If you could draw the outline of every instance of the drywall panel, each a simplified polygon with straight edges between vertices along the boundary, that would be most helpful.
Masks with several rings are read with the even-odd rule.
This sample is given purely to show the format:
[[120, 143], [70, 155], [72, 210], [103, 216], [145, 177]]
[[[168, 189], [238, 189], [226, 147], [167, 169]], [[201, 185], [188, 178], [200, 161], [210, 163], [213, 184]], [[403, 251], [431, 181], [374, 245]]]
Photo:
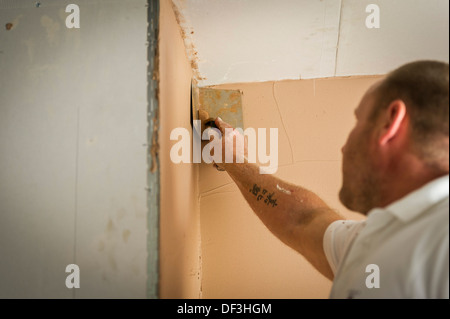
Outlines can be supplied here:
[[[384, 74], [403, 64], [414, 60], [425, 59], [449, 60], [449, 0], [285, 0], [227, 0], [173, 0], [177, 14], [178, 21], [182, 28], [187, 52], [195, 75], [201, 87], [226, 83], [273, 81], [288, 79], [301, 79], [356, 75], [375, 75]], [[380, 9], [380, 29], [366, 27], [366, 20], [371, 13], [366, 11], [368, 4], [377, 5]]]
[[248, 1], [236, 0], [174, 0], [179, 22], [182, 28], [188, 54], [200, 86], [228, 83], [323, 77], [333, 76], [335, 71], [336, 48], [339, 28], [340, 0], [252, 0]]
[[80, 52], [87, 51], [81, 60], [80, 85], [79, 112], [78, 192], [76, 261], [83, 271], [84, 287], [77, 292], [77, 298], [146, 298], [147, 218], [147, 146], [147, 10], [145, 0], [135, 0], [126, 2], [102, 2], [98, 5], [87, 5], [80, 10], [90, 11], [84, 17], [79, 37]]
[[170, 157], [171, 147], [177, 142], [169, 140], [172, 130], [184, 128], [192, 135], [190, 120], [190, 98], [192, 71], [184, 49], [184, 43], [169, 0], [161, 0], [159, 55], [160, 97], [160, 130], [159, 134], [160, 148], [161, 181], [160, 246], [160, 298], [201, 298], [201, 263], [200, 240], [200, 218], [199, 214], [197, 180], [198, 176], [197, 164], [186, 163], [174, 164]]
[[[147, 111], [147, 48], [146, 44], [147, 18], [145, 0], [121, 1], [78, 1], [81, 25], [79, 29], [67, 29], [65, 22], [68, 15], [65, 10], [70, 1], [47, 0], [39, 2], [31, 1], [2, 1], [0, 15], [0, 217], [1, 297], [78, 298], [146, 297], [146, 241]], [[80, 288], [72, 291], [65, 286], [66, 265], [76, 263], [80, 269]], [[6, 23], [12, 23], [12, 28], [5, 28]]]
[[[449, 1], [445, 0], [352, 0], [343, 0], [343, 4], [337, 61], [337, 76], [356, 75], [385, 74], [401, 65], [414, 60], [427, 59], [449, 61]], [[366, 19], [370, 13], [366, 13], [366, 7], [370, 4], [378, 5], [380, 12], [380, 29], [374, 28], [370, 29], [366, 27]]]
[[[65, 75], [64, 71], [73, 71], [69, 58], [61, 56], [58, 51], [63, 48], [53, 43], [63, 30], [55, 34], [53, 29], [46, 32], [50, 16], [60, 18], [57, 10], [39, 10], [32, 5], [27, 8], [23, 7], [28, 1], [18, 1], [8, 6], [0, 2], [0, 213], [0, 282], [0, 298], [72, 298], [72, 292], [65, 287], [65, 266], [74, 262], [74, 236], [76, 176], [77, 122], [77, 104], [73, 102], [77, 94], [72, 88], [77, 86], [74, 79]], [[5, 28], [6, 23], [13, 23], [10, 31]]]
[[[316, 80], [306, 80], [220, 85], [213, 88], [224, 89], [240, 89], [243, 93], [243, 109], [246, 128], [279, 128], [279, 166], [276, 176], [314, 191], [345, 217], [351, 219], [362, 219], [363, 216], [349, 211], [340, 204], [338, 195], [341, 184], [341, 148], [344, 144], [350, 131], [355, 123], [354, 110], [367, 89], [382, 77], [362, 77], [358, 78], [335, 78]], [[208, 298], [328, 298], [331, 282], [318, 273], [304, 258], [277, 239], [270, 232], [254, 214], [235, 185], [226, 173], [219, 172], [209, 165], [201, 164], [199, 179], [202, 245], [203, 297]]]

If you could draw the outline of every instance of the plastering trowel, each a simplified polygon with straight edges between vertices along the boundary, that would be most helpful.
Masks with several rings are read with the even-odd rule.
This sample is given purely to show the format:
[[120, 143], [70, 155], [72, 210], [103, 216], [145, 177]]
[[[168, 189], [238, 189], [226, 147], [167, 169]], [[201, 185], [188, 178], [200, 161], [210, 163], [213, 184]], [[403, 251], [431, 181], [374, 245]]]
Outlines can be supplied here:
[[203, 133], [204, 129], [208, 127], [215, 127], [214, 121], [218, 116], [225, 122], [229, 124], [234, 128], [240, 128], [244, 129], [243, 124], [242, 99], [242, 92], [238, 90], [226, 90], [210, 88], [199, 88], [193, 80], [191, 88], [191, 124], [192, 126], [195, 120], [201, 120], [201, 132], [195, 132], [198, 133]]

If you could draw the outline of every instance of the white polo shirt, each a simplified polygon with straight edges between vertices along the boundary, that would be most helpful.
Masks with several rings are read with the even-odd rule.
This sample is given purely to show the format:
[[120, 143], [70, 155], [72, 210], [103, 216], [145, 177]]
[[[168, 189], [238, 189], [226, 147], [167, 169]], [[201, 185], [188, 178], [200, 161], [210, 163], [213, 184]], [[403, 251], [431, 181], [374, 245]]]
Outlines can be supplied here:
[[372, 209], [365, 221], [335, 221], [327, 229], [324, 236], [324, 252], [335, 275], [330, 298], [449, 298], [449, 175], [433, 181], [383, 209]]

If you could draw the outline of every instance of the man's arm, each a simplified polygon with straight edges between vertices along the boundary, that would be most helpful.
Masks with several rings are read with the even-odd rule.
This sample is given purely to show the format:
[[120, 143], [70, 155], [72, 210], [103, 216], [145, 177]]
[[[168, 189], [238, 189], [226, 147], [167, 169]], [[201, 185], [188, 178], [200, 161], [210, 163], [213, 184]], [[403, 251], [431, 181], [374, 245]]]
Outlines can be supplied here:
[[[333, 279], [333, 274], [326, 258], [323, 248], [323, 238], [327, 227], [333, 222], [343, 218], [330, 208], [314, 193], [303, 188], [283, 181], [272, 175], [260, 174], [258, 166], [247, 162], [238, 164], [234, 163], [217, 164], [224, 168], [237, 185], [245, 198], [253, 210], [270, 231], [283, 242], [300, 253], [320, 272], [329, 279]], [[225, 128], [231, 127], [223, 121], [216, 120], [217, 127], [225, 134]]]

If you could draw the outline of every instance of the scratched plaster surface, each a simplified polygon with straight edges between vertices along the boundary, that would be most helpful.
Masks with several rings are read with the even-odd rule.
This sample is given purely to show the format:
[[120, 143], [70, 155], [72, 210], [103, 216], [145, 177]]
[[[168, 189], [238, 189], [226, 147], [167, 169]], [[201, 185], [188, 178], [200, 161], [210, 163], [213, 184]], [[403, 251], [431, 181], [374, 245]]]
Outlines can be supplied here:
[[[366, 89], [381, 77], [361, 77], [359, 78], [339, 78], [253, 83], [242, 83], [214, 86], [217, 89], [239, 90], [243, 92], [244, 118], [246, 127], [276, 127], [279, 132], [279, 166], [276, 176], [294, 184], [303, 186], [317, 193], [332, 207], [349, 219], [361, 219], [362, 216], [348, 211], [339, 203], [338, 194], [341, 183], [341, 149], [354, 123], [353, 111]], [[250, 209], [237, 187], [227, 174], [219, 172], [209, 165], [201, 164], [199, 174], [199, 195], [201, 215], [203, 290], [203, 298], [327, 298], [331, 283], [321, 275], [297, 253], [283, 244], [271, 234]]]

